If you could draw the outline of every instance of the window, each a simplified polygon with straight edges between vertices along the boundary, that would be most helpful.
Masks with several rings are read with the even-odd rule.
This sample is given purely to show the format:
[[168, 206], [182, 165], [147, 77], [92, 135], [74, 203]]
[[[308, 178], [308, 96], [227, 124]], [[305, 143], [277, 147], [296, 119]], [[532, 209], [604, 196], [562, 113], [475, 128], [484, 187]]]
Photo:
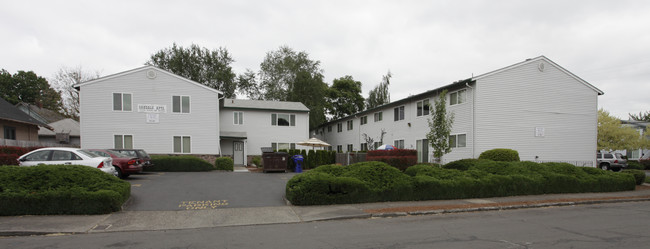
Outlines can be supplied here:
[[24, 157], [25, 161], [48, 161], [50, 157], [52, 150], [44, 150], [40, 151], [34, 152]]
[[404, 106], [401, 106], [399, 107], [394, 108], [394, 121], [404, 120]]
[[173, 139], [173, 152], [176, 153], [191, 153], [191, 137], [187, 136], [174, 136]]
[[453, 135], [450, 135], [449, 138], [449, 143], [451, 148], [467, 147], [466, 146], [466, 134], [457, 134]]
[[337, 151], [338, 153], [342, 153], [342, 145], [337, 145]]
[[429, 115], [430, 111], [430, 108], [429, 101], [427, 98], [426, 100], [420, 101], [417, 102], [417, 110], [416, 114], [419, 118], [419, 116], [424, 116]]
[[190, 113], [190, 96], [172, 96], [172, 112], [175, 113]]
[[377, 149], [378, 147], [382, 145], [381, 142], [374, 142], [373, 149]]
[[117, 149], [133, 149], [133, 136], [131, 135], [114, 135], [114, 148]]
[[374, 113], [374, 122], [377, 122], [382, 121], [383, 117], [383, 112], [376, 112], [378, 113]]
[[234, 123], [236, 125], [242, 125], [243, 123], [243, 112], [235, 112], [233, 113]]
[[15, 127], [5, 126], [4, 129], [4, 139], [11, 140], [16, 140], [16, 129]]
[[295, 115], [293, 114], [278, 114], [275, 113], [271, 114], [271, 119], [272, 126], [295, 126]]
[[291, 150], [295, 150], [295, 143], [272, 143], [272, 146], [271, 146], [274, 151], [287, 150], [285, 151]]
[[404, 140], [395, 140], [394, 142], [394, 146], [398, 149], [404, 149]]
[[132, 111], [132, 95], [128, 93], [113, 93], [113, 110], [116, 111]]
[[454, 105], [464, 103], [466, 102], [466, 90], [464, 89], [459, 91], [451, 93], [450, 94], [450, 105]]
[[342, 123], [338, 123], [337, 126], [337, 132], [342, 132]]
[[328, 133], [329, 132], [332, 132], [332, 127], [330, 124], [327, 128]]
[[367, 116], [362, 116], [360, 119], [360, 125], [368, 124], [367, 123]]
[[52, 152], [52, 156], [51, 161], [60, 161], [79, 160], [83, 160], [79, 156], [74, 153], [69, 151], [53, 150]]
[[359, 150], [364, 151], [368, 151], [368, 144], [366, 143], [361, 143], [360, 146], [361, 149]]
[[353, 130], [353, 120], [348, 120], [347, 123], [347, 130]]
[[353, 148], [353, 144], [348, 144], [347, 147], [347, 152], [353, 152], [354, 151]]

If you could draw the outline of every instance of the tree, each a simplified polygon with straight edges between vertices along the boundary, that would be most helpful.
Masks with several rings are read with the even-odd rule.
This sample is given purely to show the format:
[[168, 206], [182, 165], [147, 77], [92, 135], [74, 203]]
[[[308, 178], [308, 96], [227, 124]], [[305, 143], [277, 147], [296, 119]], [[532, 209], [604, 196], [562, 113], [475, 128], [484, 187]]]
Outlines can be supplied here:
[[300, 102], [304, 104], [310, 110], [309, 117], [309, 128], [310, 130], [314, 129], [326, 121], [325, 114], [325, 92], [328, 86], [323, 82], [322, 75], [318, 74], [314, 76], [309, 72], [301, 71], [296, 74], [293, 84], [293, 89], [289, 92], [289, 96], [287, 97], [287, 101]]
[[621, 121], [617, 118], [612, 116], [602, 108], [598, 110], [598, 124], [597, 147], [598, 150], [611, 150], [634, 149], [638, 149], [642, 138], [639, 132], [633, 128], [622, 126]]
[[145, 63], [148, 65], [152, 65], [172, 72], [176, 74], [218, 90], [222, 91], [226, 98], [235, 98], [236, 83], [235, 80], [236, 75], [233, 71], [231, 65], [234, 61], [227, 50], [221, 47], [217, 49], [211, 50], [199, 47], [198, 45], [192, 44], [189, 48], [185, 48], [174, 43], [172, 47], [163, 49], [151, 55], [150, 60]]
[[640, 111], [638, 115], [628, 113], [629, 117], [634, 120], [639, 121], [650, 122], [650, 111], [646, 111], [645, 113], [641, 112]]
[[454, 117], [454, 113], [447, 114], [446, 109], [446, 98], [447, 90], [443, 90], [439, 95], [438, 99], [434, 100], [434, 109], [431, 113], [428, 121], [430, 130], [427, 134], [427, 137], [434, 151], [433, 156], [439, 161], [444, 154], [451, 152], [451, 146], [449, 142], [449, 137], [453, 123]]
[[262, 93], [261, 95], [261, 90], [258, 85], [255, 72], [251, 71], [250, 69], [246, 69], [246, 73], [240, 74], [237, 78], [237, 94], [245, 96], [249, 99], [256, 100], [262, 100], [263, 98]]
[[368, 99], [366, 99], [367, 104], [366, 105], [367, 109], [371, 109], [380, 106], [384, 104], [390, 103], [390, 95], [388, 91], [388, 87], [390, 83], [390, 78], [393, 76], [389, 70], [386, 75], [382, 76], [382, 82], [377, 86], [369, 92]]
[[0, 72], [0, 97], [13, 104], [16, 104], [22, 102], [39, 106], [53, 111], [60, 112], [61, 108], [61, 95], [51, 87], [46, 79], [37, 75], [31, 71], [19, 71], [12, 75], [3, 68]]
[[352, 76], [345, 76], [338, 79], [334, 79], [332, 86], [328, 89], [326, 98], [328, 103], [327, 108], [328, 113], [330, 114], [332, 119], [339, 119], [356, 113], [364, 110], [365, 101], [361, 94], [362, 90], [361, 89], [362, 83], [354, 80]]
[[77, 84], [99, 78], [100, 75], [98, 71], [92, 72], [83, 70], [81, 66], [70, 68], [63, 66], [58, 71], [51, 80], [54, 87], [60, 94], [62, 98], [62, 109], [63, 114], [77, 120], [79, 119], [79, 93], [73, 86]]

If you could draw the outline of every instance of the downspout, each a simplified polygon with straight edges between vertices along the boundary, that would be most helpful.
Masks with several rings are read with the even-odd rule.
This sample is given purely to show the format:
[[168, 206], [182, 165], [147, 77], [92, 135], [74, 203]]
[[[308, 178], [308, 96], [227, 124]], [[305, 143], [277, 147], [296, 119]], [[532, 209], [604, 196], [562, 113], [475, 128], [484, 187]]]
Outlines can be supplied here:
[[[218, 121], [217, 122], [218, 127], [220, 127], [220, 114], [221, 110], [219, 110], [220, 106], [221, 100], [225, 99], [225, 95], [224, 93], [223, 97], [219, 98], [218, 96], [218, 103], [217, 110], [219, 113], [219, 115], [217, 117]], [[222, 154], [220, 136], [220, 131], [221, 130], [217, 129], [218, 139], [218, 149], [219, 157], [220, 157], [224, 156]]]
[[472, 94], [471, 113], [472, 135], [472, 158], [475, 158], [475, 134], [476, 136], [475, 129], [475, 107], [474, 109], [475, 101], [475, 90], [474, 88], [470, 86], [468, 82], [466, 82], [465, 85], [470, 89], [471, 89]]

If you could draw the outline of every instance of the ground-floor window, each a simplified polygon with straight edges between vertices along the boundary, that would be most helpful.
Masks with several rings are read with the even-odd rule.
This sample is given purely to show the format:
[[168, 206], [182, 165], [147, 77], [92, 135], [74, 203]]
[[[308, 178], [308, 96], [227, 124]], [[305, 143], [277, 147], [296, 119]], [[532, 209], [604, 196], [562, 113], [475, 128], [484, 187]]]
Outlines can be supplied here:
[[342, 145], [337, 145], [337, 151], [338, 153], [342, 153], [343, 152], [342, 149]]
[[449, 143], [451, 148], [455, 148], [466, 147], [466, 134], [455, 134], [449, 136]]
[[295, 143], [272, 143], [271, 146], [272, 147], [274, 151], [285, 150], [294, 150], [295, 148]]
[[173, 139], [173, 152], [176, 153], [191, 153], [191, 137], [189, 136], [174, 136]]
[[16, 140], [16, 129], [15, 127], [5, 126], [4, 129], [4, 139], [11, 140]]
[[366, 143], [361, 143], [360, 146], [360, 150], [363, 151], [368, 151], [368, 144]]
[[133, 135], [114, 135], [114, 148], [119, 149], [133, 149]]
[[353, 144], [348, 144], [347, 147], [347, 152], [351, 152], [354, 151], [353, 146]]
[[399, 149], [404, 149], [404, 141], [403, 139], [401, 140], [395, 140], [394, 142], [394, 146]]

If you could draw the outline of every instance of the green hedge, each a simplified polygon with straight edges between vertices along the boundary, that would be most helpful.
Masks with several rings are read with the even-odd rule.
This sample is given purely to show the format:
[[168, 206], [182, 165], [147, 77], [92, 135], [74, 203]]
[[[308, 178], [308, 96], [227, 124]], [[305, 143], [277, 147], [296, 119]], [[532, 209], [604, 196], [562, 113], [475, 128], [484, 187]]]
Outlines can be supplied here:
[[187, 155], [183, 156], [167, 156], [153, 155], [151, 160], [154, 165], [151, 167], [145, 167], [144, 170], [146, 171], [161, 172], [187, 172], [208, 171], [215, 170], [215, 166], [204, 160], [196, 157]]
[[74, 165], [44, 165], [29, 167], [5, 166], [0, 168], [0, 215], [26, 215], [91, 214], [103, 214], [121, 210], [122, 205], [130, 196], [130, 183], [91, 167]]
[[366, 161], [377, 161], [386, 163], [402, 171], [406, 170], [407, 168], [416, 164], [417, 162], [417, 150], [401, 149], [394, 149], [392, 150], [372, 150], [367, 153]]
[[627, 166], [628, 165], [626, 169], [633, 169], [640, 170], [644, 170], [644, 166], [641, 165], [639, 161], [635, 160], [628, 160], [627, 162]]
[[234, 170], [234, 162], [232, 158], [228, 157], [220, 157], [215, 160], [215, 166], [217, 170], [221, 170], [232, 171]]
[[623, 170], [622, 173], [630, 174], [634, 176], [637, 185], [641, 185], [645, 182], [646, 176], [645, 172], [641, 170], [633, 169], [625, 169], [627, 170]]
[[288, 170], [295, 171], [295, 164], [291, 157], [295, 155], [302, 155], [303, 157], [302, 169], [312, 169], [322, 165], [333, 164], [335, 163], [336, 151], [316, 150], [308, 150], [310, 151], [302, 150], [293, 149], [289, 150], [279, 150], [279, 152], [284, 152], [288, 153], [289, 160], [287, 163]]
[[493, 149], [482, 152], [479, 156], [479, 159], [486, 159], [496, 161], [520, 161], [520, 159], [517, 151], [515, 150], [510, 149], [496, 148], [498, 149]]
[[288, 182], [286, 188], [286, 198], [296, 205], [315, 205], [385, 201], [427, 200], [446, 199], [498, 197], [503, 196], [561, 193], [602, 192], [635, 190], [635, 178], [630, 174], [621, 174], [594, 168], [578, 167], [564, 163], [507, 162], [487, 160], [466, 160], [459, 163], [452, 164], [447, 168], [422, 164], [407, 168], [404, 173], [384, 163], [378, 162], [363, 162], [348, 166], [326, 165], [293, 177]]

